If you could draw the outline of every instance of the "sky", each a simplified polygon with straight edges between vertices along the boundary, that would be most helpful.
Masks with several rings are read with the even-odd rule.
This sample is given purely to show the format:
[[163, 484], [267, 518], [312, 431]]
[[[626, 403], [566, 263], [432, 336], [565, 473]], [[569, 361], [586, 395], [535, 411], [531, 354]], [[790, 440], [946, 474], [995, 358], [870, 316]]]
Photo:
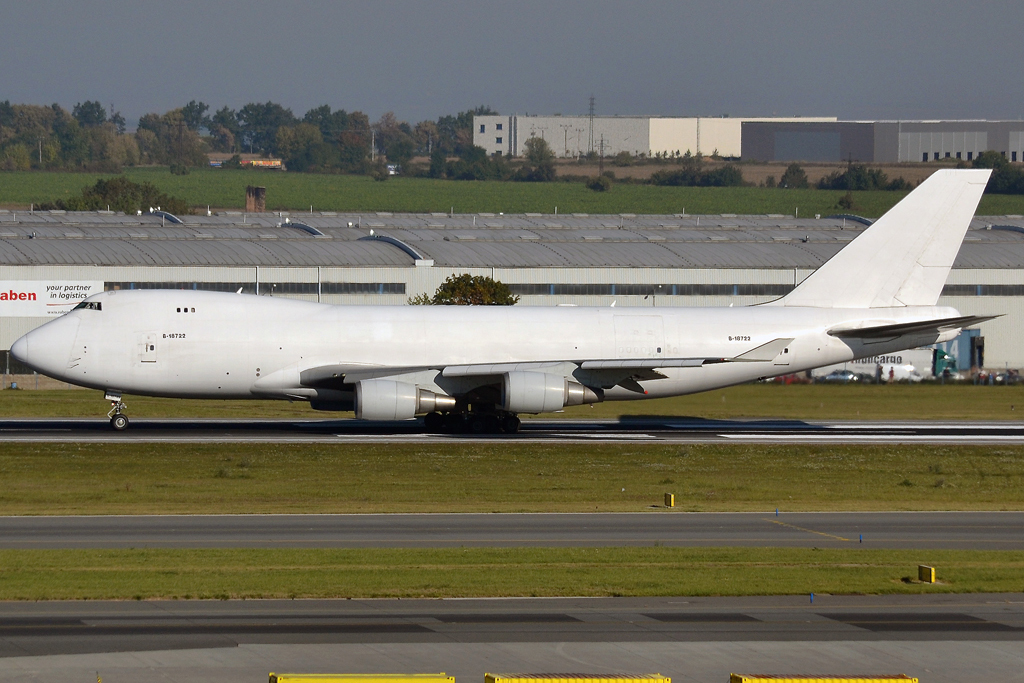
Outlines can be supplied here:
[[4, 29], [0, 45], [0, 102], [72, 105], [92, 99], [121, 111], [130, 122], [147, 112], [162, 113], [196, 99], [217, 108], [273, 100], [299, 114], [320, 105], [366, 112], [373, 120], [389, 110], [410, 123], [486, 104], [502, 114], [585, 114], [593, 94], [598, 115], [731, 116], [837, 116], [842, 119], [1024, 118], [1024, 2], [1016, 1], [880, 0], [631, 0], [349, 0], [0, 0]]

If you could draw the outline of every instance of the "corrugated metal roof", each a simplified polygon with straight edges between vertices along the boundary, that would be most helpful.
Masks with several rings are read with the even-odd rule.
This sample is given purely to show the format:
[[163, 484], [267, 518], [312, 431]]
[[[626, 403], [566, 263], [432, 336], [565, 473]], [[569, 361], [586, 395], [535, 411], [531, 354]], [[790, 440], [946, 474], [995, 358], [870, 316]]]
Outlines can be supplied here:
[[[413, 258], [395, 244], [367, 239], [370, 231], [406, 242], [438, 265], [457, 267], [620, 267], [739, 268], [815, 268], [859, 234], [864, 226], [853, 220], [775, 216], [609, 215], [489, 215], [282, 213], [242, 214], [238, 212], [182, 217], [184, 225], [163, 224], [159, 217], [80, 212], [16, 212], [0, 210], [0, 265], [213, 266], [410, 266]], [[955, 263], [956, 268], [1024, 268], [1024, 216], [975, 217]], [[286, 220], [301, 222], [325, 233], [322, 237], [289, 225]]]

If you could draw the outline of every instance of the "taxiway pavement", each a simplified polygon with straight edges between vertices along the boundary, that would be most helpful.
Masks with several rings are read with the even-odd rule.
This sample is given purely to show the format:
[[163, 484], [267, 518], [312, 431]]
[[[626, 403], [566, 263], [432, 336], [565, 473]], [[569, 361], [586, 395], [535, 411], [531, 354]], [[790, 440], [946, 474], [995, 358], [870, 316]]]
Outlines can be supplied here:
[[370, 600], [79, 602], [0, 603], [0, 670], [4, 681], [90, 680], [98, 674], [108, 683], [201, 680], [239, 683], [263, 680], [269, 672], [448, 672], [461, 683], [481, 683], [484, 673], [563, 671], [661, 673], [676, 679], [725, 683], [730, 672], [859, 676], [904, 673], [930, 683], [1017, 680], [1024, 655], [1024, 599], [1013, 595], [815, 596], [728, 598], [582, 598], [488, 600]]
[[395, 514], [52, 516], [0, 517], [0, 549], [167, 547], [190, 548], [255, 547], [260, 548], [461, 547], [679, 546], [809, 547], [923, 549], [1024, 550], [1024, 512], [840, 512], [688, 513], [665, 510], [647, 513]]

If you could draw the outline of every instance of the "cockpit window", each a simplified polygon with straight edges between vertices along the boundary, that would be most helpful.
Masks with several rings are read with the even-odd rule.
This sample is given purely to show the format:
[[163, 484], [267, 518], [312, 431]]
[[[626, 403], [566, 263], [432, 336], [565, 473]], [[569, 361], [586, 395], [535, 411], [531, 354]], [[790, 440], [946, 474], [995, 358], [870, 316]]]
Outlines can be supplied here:
[[94, 310], [98, 311], [102, 310], [102, 306], [101, 302], [95, 302], [83, 301], [74, 308], [73, 310], [85, 309], [90, 310]]

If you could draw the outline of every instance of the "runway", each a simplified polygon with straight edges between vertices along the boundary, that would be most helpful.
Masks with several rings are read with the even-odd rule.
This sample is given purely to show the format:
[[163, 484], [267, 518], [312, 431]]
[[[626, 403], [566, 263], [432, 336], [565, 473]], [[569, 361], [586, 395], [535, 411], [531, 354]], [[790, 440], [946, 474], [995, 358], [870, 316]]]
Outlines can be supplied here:
[[254, 547], [261, 548], [482, 547], [705, 546], [1024, 550], [1024, 512], [978, 512], [778, 513], [686, 513], [667, 511], [645, 513], [265, 515], [70, 516], [64, 517], [0, 517], [0, 548], [17, 549], [77, 548], [193, 548]]
[[593, 598], [486, 600], [362, 600], [0, 603], [0, 654], [4, 681], [87, 680], [99, 674], [107, 683], [183, 680], [214, 680], [230, 683], [262, 680], [270, 672], [447, 672], [463, 683], [481, 683], [484, 672], [536, 672], [559, 671], [662, 673], [678, 680], [726, 682], [729, 672], [852, 675], [906, 674], [931, 682], [1014, 680], [1024, 654], [1024, 599], [1014, 594], [943, 596], [815, 596], [744, 598]]
[[146, 443], [474, 443], [490, 442], [515, 443], [671, 443], [946, 444], [979, 445], [1024, 444], [1024, 423], [1007, 421], [969, 422], [913, 421], [813, 421], [756, 419], [714, 420], [661, 416], [648, 416], [615, 420], [577, 420], [525, 419], [519, 435], [424, 434], [421, 421], [369, 423], [350, 419], [333, 420], [183, 419], [134, 419], [126, 432], [114, 432], [106, 419], [0, 419], [0, 438], [7, 442]]

